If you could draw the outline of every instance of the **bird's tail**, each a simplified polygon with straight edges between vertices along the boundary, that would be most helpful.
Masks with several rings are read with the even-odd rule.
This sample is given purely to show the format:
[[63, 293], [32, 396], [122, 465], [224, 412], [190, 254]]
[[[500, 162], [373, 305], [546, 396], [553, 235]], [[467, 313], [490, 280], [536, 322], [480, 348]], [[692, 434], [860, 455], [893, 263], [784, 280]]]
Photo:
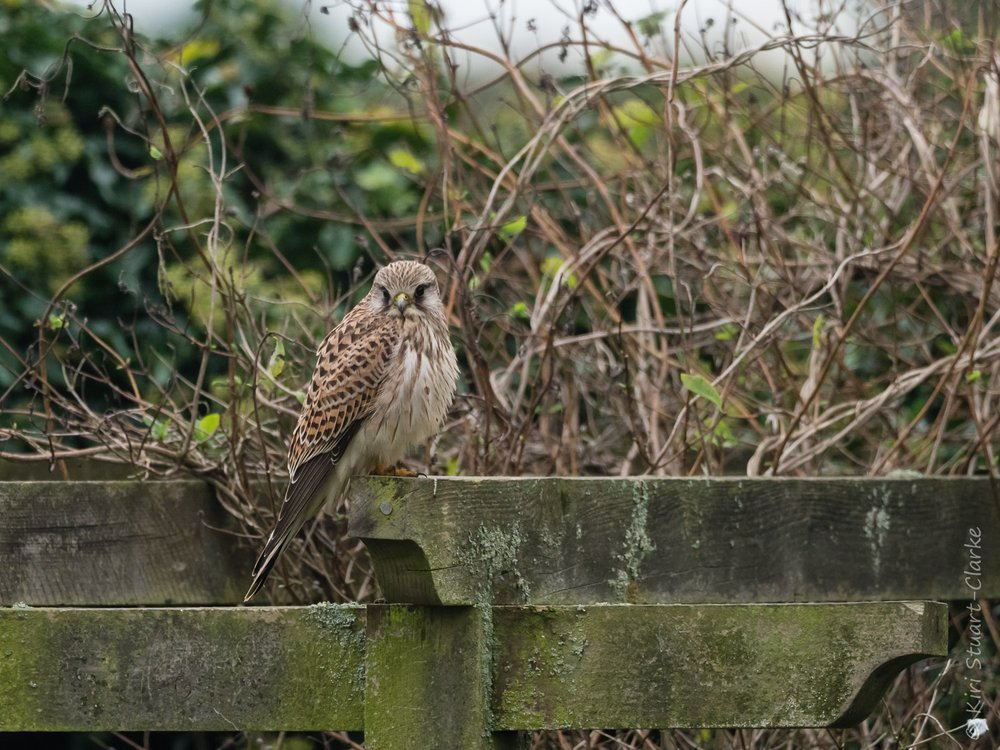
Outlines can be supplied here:
[[297, 475], [289, 484], [274, 527], [253, 568], [251, 584], [243, 601], [249, 601], [262, 587], [277, 560], [307, 520], [320, 511], [331, 492], [340, 497], [344, 488], [342, 475], [331, 470], [333, 465], [328, 455], [323, 454], [312, 459], [302, 466]]
[[283, 535], [280, 539], [273, 532], [254, 565], [252, 573], [252, 582], [244, 598], [244, 602], [248, 602], [262, 587], [280, 555], [288, 545], [292, 535]]

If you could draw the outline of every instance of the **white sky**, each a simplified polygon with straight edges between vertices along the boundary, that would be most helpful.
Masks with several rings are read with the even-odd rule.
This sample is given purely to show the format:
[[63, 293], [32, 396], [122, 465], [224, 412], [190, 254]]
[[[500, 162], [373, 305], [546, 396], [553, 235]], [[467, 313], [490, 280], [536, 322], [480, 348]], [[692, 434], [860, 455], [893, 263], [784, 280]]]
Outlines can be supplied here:
[[[570, 38], [580, 38], [578, 17], [586, 0], [439, 0], [449, 27], [458, 41], [504, 55], [499, 36], [507, 37], [512, 58], [518, 59], [545, 44], [558, 44], [566, 27], [570, 26]], [[697, 51], [704, 46], [718, 54], [758, 46], [771, 35], [787, 31], [781, 0], [689, 0], [682, 12], [682, 33], [690, 49]], [[365, 6], [364, 0], [283, 0], [293, 10], [307, 15], [314, 32], [349, 61], [357, 62], [372, 53], [347, 26], [354, 6]], [[118, 7], [132, 13], [137, 30], [147, 35], [169, 38], [181, 34], [195, 19], [192, 0], [116, 0]], [[835, 32], [851, 34], [858, 28], [858, 14], [867, 19], [872, 0], [787, 0], [796, 20], [793, 28], [797, 34], [812, 32], [827, 22], [815, 20], [820, 14], [832, 19]], [[614, 10], [622, 20], [634, 22], [660, 12], [662, 34], [643, 40], [649, 53], [669, 58], [677, 0], [613, 0]], [[610, 9], [609, 0], [595, 0], [597, 11], [586, 18], [590, 39], [630, 48], [636, 47], [621, 20]], [[582, 72], [582, 52], [574, 50], [561, 62], [556, 48], [533, 64], [556, 76]], [[482, 56], [470, 54], [460, 62], [460, 70], [470, 81], [493, 75], [499, 67]], [[367, 35], [378, 40], [381, 46], [392, 50], [395, 35], [389, 26], [372, 21], [367, 27]], [[784, 54], [778, 50], [754, 60], [759, 67], [777, 74], [785, 64]], [[407, 0], [379, 0], [379, 9], [393, 14], [403, 23], [408, 5]], [[71, 3], [84, 8], [92, 0], [67, 0]]]

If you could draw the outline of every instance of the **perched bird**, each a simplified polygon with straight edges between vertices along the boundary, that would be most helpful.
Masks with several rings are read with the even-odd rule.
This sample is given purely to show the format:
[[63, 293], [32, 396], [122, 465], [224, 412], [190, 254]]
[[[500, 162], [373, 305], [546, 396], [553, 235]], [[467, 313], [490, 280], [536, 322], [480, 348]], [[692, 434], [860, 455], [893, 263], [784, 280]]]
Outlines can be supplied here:
[[425, 264], [399, 260], [378, 270], [371, 290], [326, 337], [318, 349], [316, 366], [307, 390], [304, 406], [292, 435], [288, 456], [289, 482], [276, 523], [254, 567], [246, 602], [261, 588], [276, 560], [307, 519], [316, 514], [328, 501], [340, 502], [353, 475], [389, 472], [411, 446], [426, 440], [439, 428], [454, 395], [458, 370], [436, 277]]

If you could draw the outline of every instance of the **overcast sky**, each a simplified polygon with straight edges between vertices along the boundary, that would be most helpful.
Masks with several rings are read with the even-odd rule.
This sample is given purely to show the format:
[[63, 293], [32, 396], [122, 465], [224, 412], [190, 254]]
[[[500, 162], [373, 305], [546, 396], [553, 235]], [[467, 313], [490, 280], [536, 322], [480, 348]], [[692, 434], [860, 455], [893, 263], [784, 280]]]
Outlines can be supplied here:
[[[584, 0], [439, 0], [449, 27], [460, 41], [502, 56], [501, 35], [507, 37], [515, 60], [545, 44], [558, 44], [568, 25], [571, 38], [579, 38], [579, 17]], [[704, 46], [720, 55], [725, 50], [738, 51], [761, 44], [769, 35], [788, 32], [781, 0], [689, 0], [680, 15], [686, 47], [696, 52]], [[596, 0], [596, 11], [586, 18], [590, 38], [633, 49], [634, 44], [620, 19], [633, 22], [655, 19], [663, 33], [645, 41], [648, 51], [669, 58], [677, 0], [614, 0], [612, 13], [608, 0]], [[307, 15], [315, 34], [353, 63], [371, 54], [361, 39], [347, 28], [353, 5], [364, 6], [360, 0], [312, 0], [283, 0], [291, 9]], [[181, 35], [195, 20], [192, 0], [116, 0], [119, 6], [133, 15], [138, 32], [168, 38]], [[866, 17], [871, 1], [787, 0], [796, 20], [794, 29], [797, 34], [812, 32], [832, 22], [835, 32], [849, 34], [857, 30], [859, 13]], [[561, 62], [557, 48], [533, 64], [554, 75], [582, 72], [582, 53], [574, 50]], [[494, 73], [497, 66], [481, 56], [471, 54], [459, 62], [467, 77], [474, 80]], [[367, 27], [366, 35], [391, 48], [394, 35], [387, 25], [374, 23]], [[405, 19], [407, 0], [380, 0], [379, 7]], [[755, 62], [774, 72], [784, 66], [784, 55], [776, 51]], [[92, 0], [69, 0], [83, 9]]]

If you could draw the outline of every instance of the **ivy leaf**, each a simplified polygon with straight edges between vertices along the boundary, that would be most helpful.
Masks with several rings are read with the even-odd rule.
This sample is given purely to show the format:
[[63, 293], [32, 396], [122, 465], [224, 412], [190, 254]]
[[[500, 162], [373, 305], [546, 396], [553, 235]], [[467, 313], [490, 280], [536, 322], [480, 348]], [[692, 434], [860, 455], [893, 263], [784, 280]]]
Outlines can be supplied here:
[[195, 424], [193, 436], [194, 440], [199, 443], [206, 441], [217, 431], [220, 421], [220, 414], [216, 413], [210, 413], [198, 420]]
[[712, 428], [710, 419], [705, 421], [706, 426], [711, 428], [710, 442], [719, 447], [728, 448], [736, 447], [737, 443], [734, 434], [728, 423], [724, 420], [719, 420]]
[[722, 409], [722, 399], [719, 393], [710, 382], [701, 375], [695, 374], [681, 373], [681, 380], [684, 387], [689, 391], [695, 395], [704, 398], [709, 401], [717, 407]]
[[431, 14], [426, 0], [410, 0], [408, 4], [408, 9], [414, 24], [414, 28], [420, 33], [425, 35], [429, 33], [431, 24]]
[[151, 437], [158, 442], [163, 442], [166, 438], [168, 427], [168, 423], [163, 420], [155, 420], [148, 415], [143, 417], [143, 423], [150, 428]]
[[500, 228], [499, 233], [501, 238], [507, 241], [511, 241], [524, 231], [526, 227], [527, 217], [523, 215], [505, 224]]
[[189, 65], [200, 60], [209, 59], [218, 55], [221, 48], [221, 44], [218, 40], [210, 39], [197, 39], [183, 45], [178, 55], [176, 55], [176, 62], [185, 65]]
[[714, 338], [719, 341], [728, 341], [734, 339], [739, 332], [740, 328], [735, 324], [731, 323], [727, 323], [714, 333]]
[[627, 135], [636, 147], [641, 147], [648, 139], [655, 129], [662, 124], [662, 119], [650, 106], [640, 100], [631, 99], [613, 108], [613, 114], [620, 125], [624, 128]]
[[[543, 275], [551, 280], [559, 273], [566, 261], [561, 256], [547, 256], [542, 262], [540, 268]], [[564, 277], [566, 285], [571, 289], [575, 289], [578, 283], [578, 279], [574, 273], [569, 273]]]
[[403, 148], [397, 148], [390, 150], [388, 155], [390, 162], [396, 167], [415, 175], [421, 174], [425, 169], [425, 164], [410, 151]]
[[812, 346], [813, 350], [818, 350], [821, 342], [821, 339], [825, 318], [823, 314], [819, 313], [812, 327]]
[[668, 14], [666, 11], [658, 11], [641, 18], [637, 19], [636, 23], [641, 34], [646, 37], [652, 37], [658, 34], [662, 33], [662, 24]]
[[271, 378], [277, 380], [283, 372], [285, 365], [285, 351], [282, 339], [277, 338], [274, 351], [269, 359], [267, 367], [267, 371]]
[[355, 184], [367, 191], [373, 191], [399, 188], [406, 182], [394, 169], [382, 162], [373, 162], [357, 172], [354, 177]]
[[527, 304], [522, 301], [514, 304], [510, 309], [508, 314], [511, 318], [516, 319], [530, 320], [530, 315]]
[[155, 420], [151, 427], [151, 435], [155, 441], [162, 442], [166, 439], [168, 427], [168, 423], [163, 420]]

